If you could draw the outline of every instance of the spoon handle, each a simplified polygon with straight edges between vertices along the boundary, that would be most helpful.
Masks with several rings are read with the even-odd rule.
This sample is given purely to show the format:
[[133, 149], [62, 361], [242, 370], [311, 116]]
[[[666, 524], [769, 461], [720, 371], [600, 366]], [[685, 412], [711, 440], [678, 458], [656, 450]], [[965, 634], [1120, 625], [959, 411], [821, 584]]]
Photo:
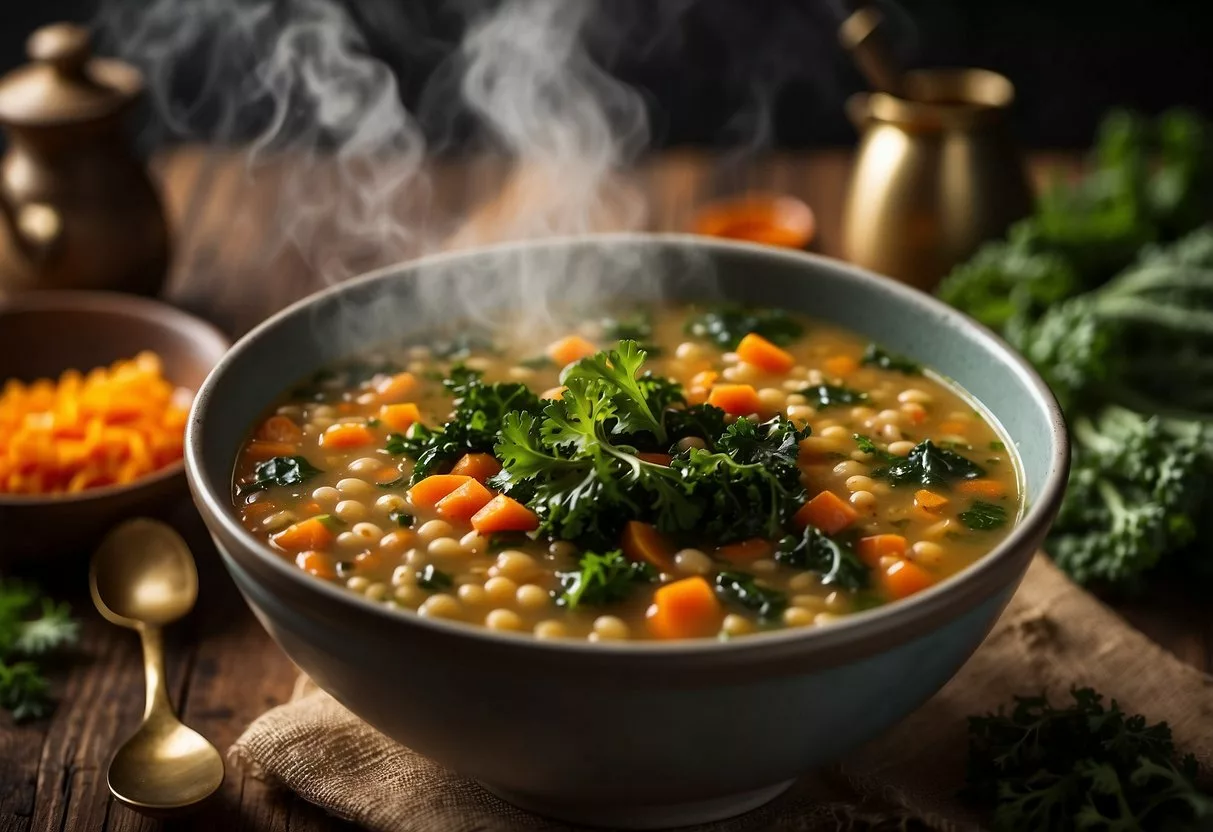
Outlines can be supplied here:
[[138, 629], [141, 639], [146, 681], [145, 720], [155, 712], [171, 712], [171, 703], [168, 696], [164, 668], [164, 654], [161, 629], [157, 626], [141, 624]]

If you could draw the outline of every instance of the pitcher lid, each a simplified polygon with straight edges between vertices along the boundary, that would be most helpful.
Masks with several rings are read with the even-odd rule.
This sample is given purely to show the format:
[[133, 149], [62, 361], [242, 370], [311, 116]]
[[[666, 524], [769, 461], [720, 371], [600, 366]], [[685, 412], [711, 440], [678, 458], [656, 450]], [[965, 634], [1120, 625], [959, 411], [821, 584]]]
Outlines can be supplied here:
[[121, 61], [92, 57], [88, 29], [72, 23], [55, 23], [36, 30], [27, 41], [27, 53], [31, 61], [0, 78], [0, 123], [22, 126], [53, 126], [97, 120], [114, 114], [132, 102], [143, 89], [142, 77], [137, 69]]

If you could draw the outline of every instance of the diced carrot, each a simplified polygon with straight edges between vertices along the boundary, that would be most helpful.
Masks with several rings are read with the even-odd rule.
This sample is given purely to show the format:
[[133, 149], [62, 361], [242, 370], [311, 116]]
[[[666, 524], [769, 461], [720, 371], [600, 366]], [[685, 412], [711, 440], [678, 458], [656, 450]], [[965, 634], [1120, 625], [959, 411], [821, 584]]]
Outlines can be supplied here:
[[280, 415], [273, 415], [257, 430], [257, 439], [280, 443], [295, 444], [299, 443], [303, 437], [302, 429], [290, 418]]
[[710, 584], [702, 576], [694, 576], [661, 586], [654, 592], [653, 601], [646, 614], [647, 626], [653, 636], [660, 639], [672, 639], [706, 637], [717, 634], [723, 619], [723, 610]]
[[329, 426], [322, 434], [320, 438], [320, 445], [325, 448], [344, 449], [359, 447], [371, 443], [374, 438], [372, 433], [364, 424], [356, 423], [340, 423]]
[[540, 394], [540, 398], [546, 400], [562, 400], [564, 391], [568, 388], [562, 386], [558, 386], [549, 389]]
[[300, 552], [308, 550], [323, 550], [333, 542], [335, 536], [330, 527], [332, 520], [327, 514], [300, 521], [271, 536], [271, 541], [280, 548], [292, 552]]
[[430, 475], [409, 488], [408, 495], [413, 506], [420, 508], [428, 508], [436, 506], [439, 501], [471, 480], [469, 476], [453, 474]]
[[652, 525], [636, 521], [629, 521], [625, 526], [621, 541], [621, 548], [624, 555], [631, 560], [650, 564], [661, 572], [670, 573], [675, 572], [674, 556], [677, 548]]
[[594, 354], [598, 351], [596, 347], [586, 339], [576, 335], [571, 335], [550, 344], [547, 350], [547, 354], [557, 365], [562, 367]]
[[528, 507], [505, 495], [498, 495], [471, 517], [471, 525], [478, 532], [486, 534], [511, 531], [528, 532], [539, 527], [539, 518]]
[[711, 390], [708, 396], [707, 403], [719, 408], [732, 415], [743, 416], [759, 412], [764, 408], [753, 386], [746, 384], [717, 384]]
[[435, 507], [438, 514], [446, 520], [454, 522], [465, 522], [471, 519], [475, 514], [492, 500], [494, 495], [479, 482], [475, 479], [469, 477], [467, 481], [438, 501]]
[[935, 583], [935, 577], [918, 565], [906, 560], [899, 560], [887, 569], [881, 577], [881, 584], [890, 598], [895, 599], [905, 598], [929, 587]]
[[991, 498], [999, 498], [1005, 495], [1005, 488], [1003, 484], [995, 480], [987, 479], [972, 479], [960, 481], [955, 487], [958, 492], [969, 495]]
[[389, 403], [401, 401], [413, 393], [417, 386], [417, 380], [413, 374], [406, 372], [401, 372], [381, 381], [376, 385], [375, 390], [381, 402]]
[[915, 506], [929, 512], [937, 512], [949, 503], [949, 498], [926, 489], [920, 489], [915, 492], [914, 499]]
[[943, 435], [958, 436], [964, 436], [967, 432], [968, 428], [968, 424], [961, 420], [952, 419], [939, 423], [939, 433]]
[[793, 519], [800, 526], [813, 525], [828, 534], [838, 533], [855, 521], [859, 515], [851, 505], [830, 491], [822, 491], [802, 506]]
[[828, 375], [836, 377], [844, 377], [854, 372], [859, 366], [858, 361], [853, 357], [846, 355], [837, 355], [824, 360], [823, 365], [823, 369]]
[[638, 458], [646, 462], [667, 467], [672, 463], [672, 456], [668, 454], [652, 452], [641, 452], [636, 454]]
[[379, 420], [395, 431], [404, 433], [415, 423], [421, 421], [421, 412], [415, 403], [384, 404], [379, 411]]
[[244, 455], [249, 459], [261, 461], [268, 460], [274, 457], [283, 456], [294, 456], [298, 450], [297, 446], [293, 444], [260, 440], [254, 440], [247, 445]]
[[452, 468], [451, 474], [468, 476], [482, 483], [501, 470], [501, 464], [489, 453], [469, 453], [460, 458]]
[[856, 552], [861, 561], [872, 568], [877, 568], [882, 557], [890, 556], [900, 558], [904, 557], [908, 547], [908, 543], [905, 537], [895, 534], [880, 534], [861, 538], [857, 543]]
[[739, 343], [736, 352], [740, 359], [769, 373], [786, 373], [795, 365], [795, 358], [788, 352], [756, 333], [747, 333]]
[[774, 551], [774, 546], [771, 541], [763, 538], [753, 538], [721, 546], [716, 551], [717, 555], [735, 565], [752, 562], [759, 559], [769, 558]]
[[335, 567], [331, 559], [328, 555], [312, 550], [300, 552], [296, 559], [296, 565], [310, 574], [321, 578], [332, 579], [336, 577]]

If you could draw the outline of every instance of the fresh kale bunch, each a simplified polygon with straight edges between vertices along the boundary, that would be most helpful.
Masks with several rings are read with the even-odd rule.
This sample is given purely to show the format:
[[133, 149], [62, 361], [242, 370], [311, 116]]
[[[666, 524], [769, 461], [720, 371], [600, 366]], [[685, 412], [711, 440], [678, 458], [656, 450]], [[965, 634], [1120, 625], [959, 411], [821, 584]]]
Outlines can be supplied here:
[[443, 384], [453, 397], [453, 414], [443, 426], [434, 429], [415, 422], [406, 434], [393, 433], [388, 436], [386, 450], [393, 455], [407, 455], [415, 461], [411, 482], [415, 483], [469, 452], [490, 453], [494, 448], [507, 413], [539, 414], [543, 402], [524, 383], [484, 383], [481, 373], [460, 365], [452, 369]]
[[37, 660], [76, 641], [78, 636], [78, 624], [70, 618], [70, 610], [64, 602], [58, 604], [40, 594], [33, 586], [9, 579], [0, 578], [0, 707], [11, 712], [15, 722], [39, 718], [48, 714], [52, 706], [47, 679], [41, 673]]
[[1072, 690], [1073, 704], [1057, 708], [1044, 697], [1016, 697], [1010, 715], [1000, 712], [969, 719], [969, 754], [966, 793], [972, 800], [993, 808], [993, 827], [1001, 832], [1067, 832], [1071, 830], [1116, 830], [1123, 832], [1213, 829], [1213, 800], [1195, 787], [1196, 763], [1192, 757], [1177, 758], [1169, 727], [1164, 723], [1149, 725], [1143, 716], [1126, 716], [1114, 701], [1105, 708], [1100, 695], [1088, 688]]
[[[565, 388], [562, 399], [548, 403], [541, 413], [516, 412], [505, 415], [494, 451], [504, 466], [493, 484], [526, 503], [538, 515], [542, 534], [592, 547], [610, 548], [629, 519], [651, 522], [664, 532], [699, 531], [727, 542], [757, 535], [777, 536], [803, 497], [797, 464], [799, 441], [808, 434], [781, 417], [760, 425], [740, 418], [728, 426], [717, 409], [687, 409], [679, 386], [640, 372], [647, 354], [633, 341], [623, 340], [618, 349], [588, 357], [565, 369], [562, 379]], [[697, 435], [707, 447], [680, 450], [667, 466], [644, 459], [640, 454], [672, 450], [677, 435]]]
[[1057, 187], [1041, 198], [1036, 214], [1013, 230], [1007, 242], [993, 243], [943, 281], [940, 296], [1003, 334], [1037, 368], [1060, 402], [1075, 439], [1068, 492], [1046, 548], [1076, 580], [1130, 589], [1157, 567], [1213, 575], [1213, 559], [1196, 551], [1196, 520], [1213, 514], [1211, 427], [1213, 423], [1213, 229], [1197, 226], [1213, 217], [1213, 129], [1197, 115], [1177, 110], [1151, 122], [1123, 113], [1111, 113], [1101, 128], [1091, 172], [1076, 185]]

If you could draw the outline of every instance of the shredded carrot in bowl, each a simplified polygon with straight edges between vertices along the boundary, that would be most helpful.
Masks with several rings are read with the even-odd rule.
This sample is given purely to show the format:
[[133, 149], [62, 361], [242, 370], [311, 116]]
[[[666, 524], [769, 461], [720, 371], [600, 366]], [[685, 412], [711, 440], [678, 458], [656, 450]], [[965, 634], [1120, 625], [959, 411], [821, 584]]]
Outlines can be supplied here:
[[27, 384], [11, 379], [0, 388], [0, 493], [33, 495], [73, 493], [104, 486], [129, 483], [169, 465], [182, 458], [184, 430], [191, 394], [164, 379], [160, 357], [145, 351], [131, 359], [82, 373], [76, 370], [65, 371], [58, 380], [42, 379]]

